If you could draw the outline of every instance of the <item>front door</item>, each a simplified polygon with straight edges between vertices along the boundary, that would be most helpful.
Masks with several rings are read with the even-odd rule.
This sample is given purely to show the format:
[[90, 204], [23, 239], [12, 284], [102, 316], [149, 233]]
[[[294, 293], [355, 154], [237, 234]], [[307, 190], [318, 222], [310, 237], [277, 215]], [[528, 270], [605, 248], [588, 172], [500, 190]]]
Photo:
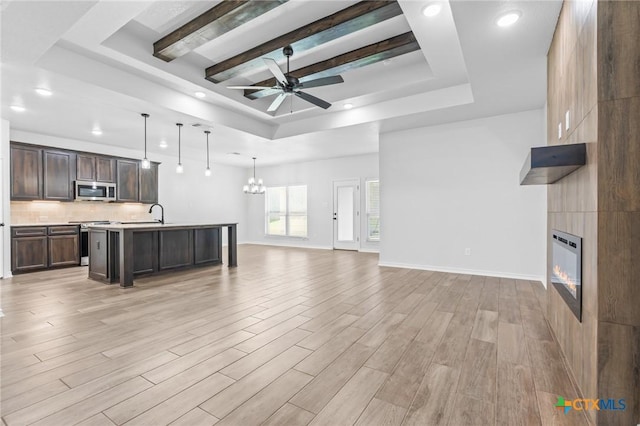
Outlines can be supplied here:
[[354, 180], [336, 181], [334, 184], [333, 196], [334, 200], [333, 207], [334, 249], [349, 250], [359, 250], [359, 180]]

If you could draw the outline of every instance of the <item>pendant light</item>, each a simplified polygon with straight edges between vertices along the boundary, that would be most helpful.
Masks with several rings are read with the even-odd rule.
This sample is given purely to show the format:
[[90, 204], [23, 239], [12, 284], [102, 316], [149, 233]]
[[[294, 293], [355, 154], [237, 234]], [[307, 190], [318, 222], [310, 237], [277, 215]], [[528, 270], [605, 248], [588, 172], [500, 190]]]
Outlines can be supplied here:
[[144, 119], [144, 157], [142, 161], [141, 162], [141, 168], [144, 169], [150, 169], [150, 162], [147, 157], [147, 119], [150, 115], [146, 113], [142, 113], [141, 115]]
[[178, 162], [176, 169], [176, 173], [181, 174], [184, 172], [184, 169], [181, 162], [181, 127], [184, 125], [181, 123], [175, 123], [178, 127], [178, 153], [179, 157]]
[[206, 169], [204, 173], [206, 177], [212, 176], [211, 175], [210, 165], [209, 158], [209, 134], [212, 133], [208, 130], [203, 131], [206, 135], [206, 143], [207, 161], [207, 165]]
[[255, 165], [256, 157], [252, 157], [253, 161], [253, 176], [248, 179], [248, 185], [244, 185], [243, 189], [244, 193], [249, 194], [261, 194], [265, 193], [266, 189], [261, 178], [256, 181], [255, 174]]

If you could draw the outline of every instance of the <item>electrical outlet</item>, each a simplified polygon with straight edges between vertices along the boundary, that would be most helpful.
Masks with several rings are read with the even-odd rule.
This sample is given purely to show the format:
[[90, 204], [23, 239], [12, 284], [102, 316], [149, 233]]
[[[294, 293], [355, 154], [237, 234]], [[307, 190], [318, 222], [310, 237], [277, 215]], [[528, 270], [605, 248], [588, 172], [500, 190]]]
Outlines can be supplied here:
[[471, 249], [469, 248], [465, 248], [465, 254], [466, 256], [470, 256], [471, 254]]

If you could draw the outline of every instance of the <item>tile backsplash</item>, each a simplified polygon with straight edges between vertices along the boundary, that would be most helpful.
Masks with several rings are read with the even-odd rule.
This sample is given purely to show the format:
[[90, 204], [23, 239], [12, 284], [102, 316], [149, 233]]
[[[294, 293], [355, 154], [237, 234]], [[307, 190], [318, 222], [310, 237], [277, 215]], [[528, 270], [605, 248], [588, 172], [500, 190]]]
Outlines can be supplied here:
[[72, 221], [108, 220], [112, 221], [152, 220], [152, 215], [148, 213], [149, 205], [130, 203], [79, 202], [31, 201], [11, 201], [11, 225], [46, 223], [66, 223]]

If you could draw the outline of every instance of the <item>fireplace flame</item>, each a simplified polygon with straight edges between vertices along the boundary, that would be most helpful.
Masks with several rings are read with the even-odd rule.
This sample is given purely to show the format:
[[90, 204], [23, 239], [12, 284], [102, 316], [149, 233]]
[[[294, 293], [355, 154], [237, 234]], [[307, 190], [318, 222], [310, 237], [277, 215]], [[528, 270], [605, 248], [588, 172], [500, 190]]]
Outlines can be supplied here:
[[563, 271], [559, 265], [555, 265], [553, 268], [553, 272], [556, 277], [567, 287], [573, 296], [573, 297], [577, 297], [577, 285], [573, 279], [564, 271]]

